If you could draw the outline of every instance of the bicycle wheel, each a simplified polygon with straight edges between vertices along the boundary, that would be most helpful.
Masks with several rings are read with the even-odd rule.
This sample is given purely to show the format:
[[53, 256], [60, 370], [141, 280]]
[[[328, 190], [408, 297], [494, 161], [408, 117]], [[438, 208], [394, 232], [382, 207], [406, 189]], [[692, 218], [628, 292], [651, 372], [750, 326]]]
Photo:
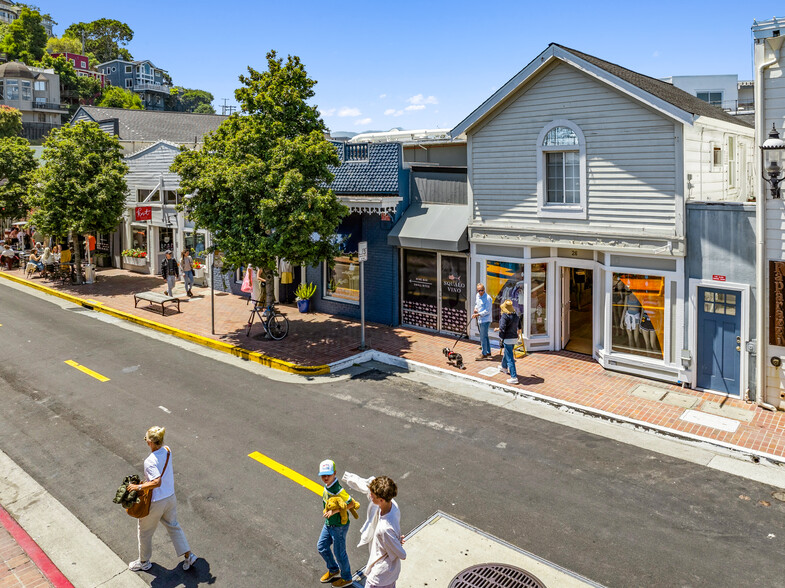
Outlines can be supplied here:
[[289, 323], [285, 316], [278, 314], [273, 314], [267, 321], [267, 331], [271, 338], [275, 340], [282, 340], [288, 333], [289, 327]]

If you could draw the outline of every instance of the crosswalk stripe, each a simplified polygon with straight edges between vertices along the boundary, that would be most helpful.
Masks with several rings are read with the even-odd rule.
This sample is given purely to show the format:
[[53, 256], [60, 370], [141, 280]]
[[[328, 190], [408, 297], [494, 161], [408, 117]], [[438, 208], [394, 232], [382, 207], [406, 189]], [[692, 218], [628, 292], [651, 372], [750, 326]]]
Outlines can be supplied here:
[[323, 492], [323, 487], [310, 479], [258, 452], [254, 451], [247, 456], [266, 466], [317, 494], [321, 496]]

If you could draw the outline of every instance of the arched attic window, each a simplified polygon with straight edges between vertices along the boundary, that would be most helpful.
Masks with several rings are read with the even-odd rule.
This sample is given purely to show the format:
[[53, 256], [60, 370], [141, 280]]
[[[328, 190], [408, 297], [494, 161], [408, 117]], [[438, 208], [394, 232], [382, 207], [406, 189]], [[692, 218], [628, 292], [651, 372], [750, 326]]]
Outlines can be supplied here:
[[538, 215], [545, 217], [576, 219], [585, 219], [587, 215], [586, 196], [586, 159], [584, 134], [577, 125], [567, 120], [555, 120], [544, 127], [538, 136], [537, 151], [538, 203]]

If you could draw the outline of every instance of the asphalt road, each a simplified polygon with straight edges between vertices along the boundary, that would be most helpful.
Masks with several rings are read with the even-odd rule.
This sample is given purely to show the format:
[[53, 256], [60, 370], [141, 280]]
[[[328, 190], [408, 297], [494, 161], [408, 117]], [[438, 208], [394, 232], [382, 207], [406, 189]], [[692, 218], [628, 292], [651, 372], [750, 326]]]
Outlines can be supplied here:
[[[770, 499], [771, 487], [539, 419], [481, 403], [374, 370], [346, 381], [327, 380], [321, 384], [277, 382], [165, 342], [84, 316], [89, 310], [66, 310], [0, 283], [0, 447], [125, 560], [136, 559], [136, 523], [110, 500], [125, 474], [140, 472], [147, 450], [142, 434], [153, 423], [167, 427], [166, 443], [172, 448], [180, 521], [194, 550], [201, 558], [194, 573], [183, 574], [163, 528], [157, 531], [150, 581], [153, 586], [316, 586], [324, 566], [314, 547], [321, 527], [320, 497], [247, 457], [256, 450], [315, 480], [319, 460], [329, 456], [343, 469], [364, 475], [387, 473], [398, 482], [404, 533], [439, 509], [537, 555], [608, 586], [781, 586], [785, 504]], [[349, 555], [355, 570], [367, 559], [367, 548], [355, 548], [359, 526], [355, 523], [349, 534]], [[111, 379], [104, 383], [65, 364], [74, 361]]]

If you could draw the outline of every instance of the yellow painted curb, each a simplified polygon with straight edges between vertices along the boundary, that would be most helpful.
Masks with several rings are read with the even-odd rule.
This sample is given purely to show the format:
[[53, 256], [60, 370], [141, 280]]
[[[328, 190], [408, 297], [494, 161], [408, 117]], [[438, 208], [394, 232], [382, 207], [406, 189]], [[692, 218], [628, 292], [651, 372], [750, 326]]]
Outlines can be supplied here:
[[330, 373], [329, 365], [305, 366], [296, 364], [265, 355], [261, 353], [248, 350], [241, 347], [185, 331], [109, 307], [101, 303], [85, 300], [33, 282], [29, 282], [23, 279], [5, 272], [0, 272], [0, 277], [19, 284], [27, 286], [53, 296], [61, 298], [80, 306], [100, 312], [161, 332], [222, 352], [278, 370], [301, 375], [325, 375]]

